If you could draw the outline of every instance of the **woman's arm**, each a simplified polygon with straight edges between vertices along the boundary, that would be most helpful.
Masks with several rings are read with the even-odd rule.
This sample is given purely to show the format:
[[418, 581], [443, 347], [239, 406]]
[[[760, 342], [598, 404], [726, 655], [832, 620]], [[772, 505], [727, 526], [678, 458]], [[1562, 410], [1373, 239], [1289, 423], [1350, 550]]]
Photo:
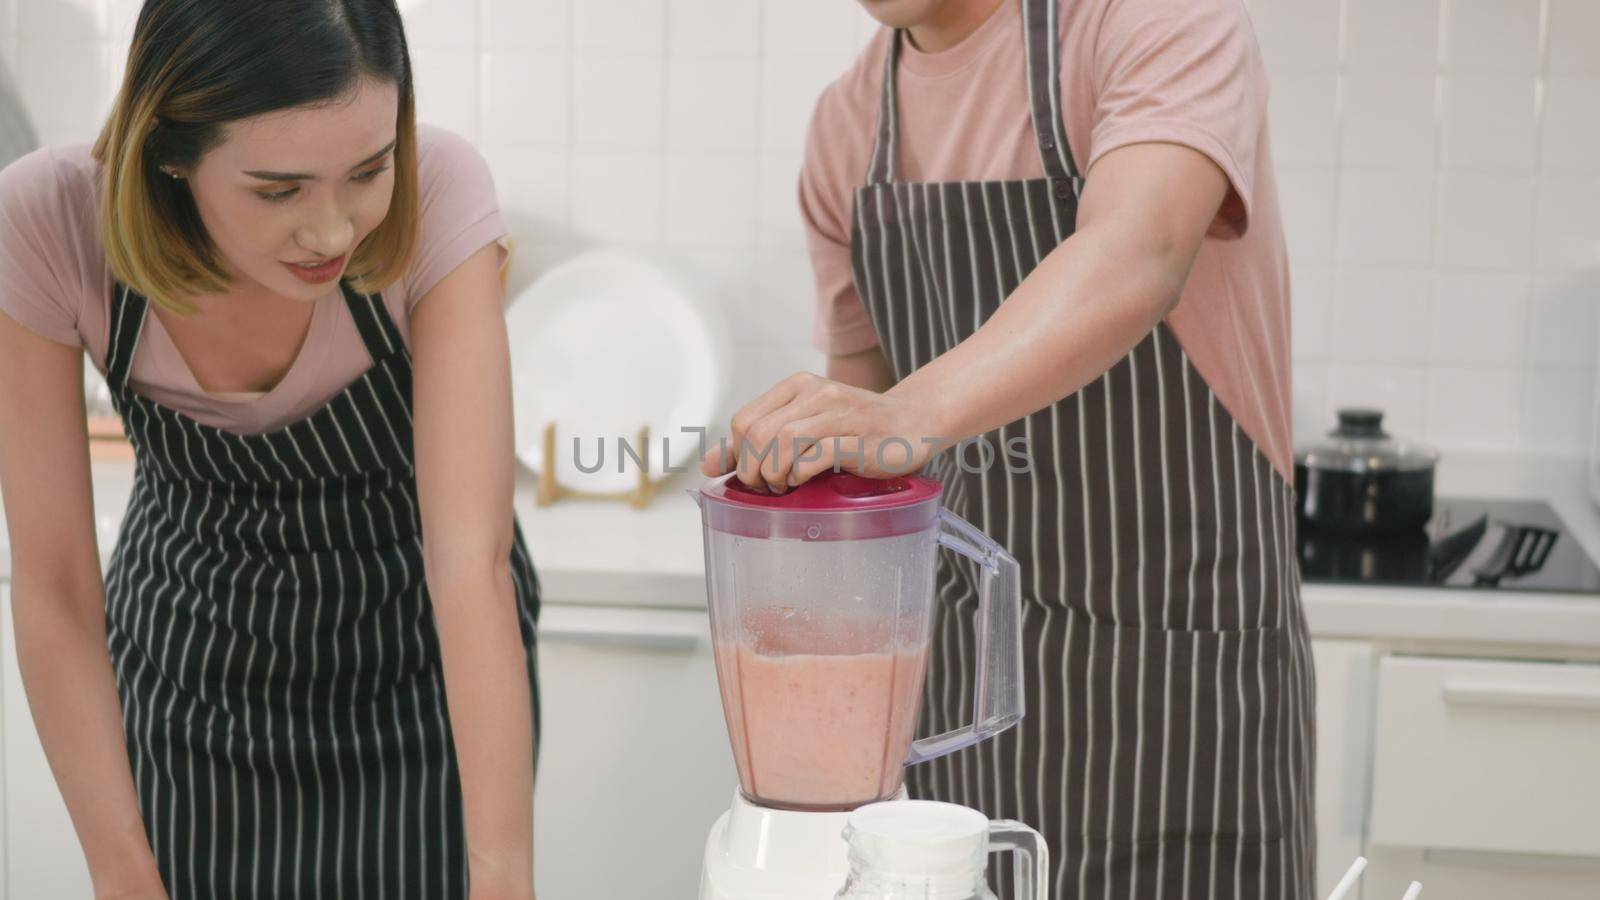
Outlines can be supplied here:
[[137, 803], [123, 730], [121, 709], [107, 647], [104, 591], [94, 527], [82, 381], [83, 351], [40, 338], [0, 312], [0, 480], [12, 554], [11, 598], [19, 667], [36, 729], [84, 850], [97, 898], [165, 897]]
[[510, 569], [513, 534], [514, 449], [509, 362], [498, 272], [498, 248], [489, 244], [447, 276], [420, 301], [410, 316], [414, 362], [415, 449], [427, 579], [440, 635], [446, 689], [464, 799], [473, 897], [532, 897], [533, 741], [530, 692]]
[[[1208, 157], [1183, 145], [1152, 143], [1128, 145], [1099, 158], [1081, 196], [1076, 233], [1048, 254], [975, 334], [881, 394], [806, 374], [791, 376], [736, 414], [726, 455], [712, 449], [702, 463], [702, 471], [715, 475], [736, 467], [742, 481], [780, 491], [834, 465], [836, 445], [869, 461], [865, 466], [841, 464], [874, 475], [919, 468], [938, 446], [976, 436], [1044, 408], [1093, 381], [1129, 352], [1176, 305], [1198, 250], [1229, 189], [1226, 176]], [[796, 464], [796, 441], [819, 440], [818, 452]], [[747, 446], [760, 450], [771, 445], [775, 451], [763, 461], [738, 450]], [[889, 439], [902, 438], [916, 454], [908, 460]], [[890, 469], [875, 465], [882, 447]]]

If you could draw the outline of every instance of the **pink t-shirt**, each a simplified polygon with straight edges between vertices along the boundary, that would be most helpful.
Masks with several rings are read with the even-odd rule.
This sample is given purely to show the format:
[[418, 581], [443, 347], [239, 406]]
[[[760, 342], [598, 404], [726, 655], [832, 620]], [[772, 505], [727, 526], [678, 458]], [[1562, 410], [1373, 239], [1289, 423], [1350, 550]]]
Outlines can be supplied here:
[[[31, 330], [55, 342], [85, 348], [98, 370], [105, 372], [112, 277], [98, 234], [99, 179], [89, 143], [37, 150], [0, 171], [0, 310]], [[280, 382], [259, 398], [208, 393], [199, 385], [155, 314], [147, 315], [130, 374], [130, 387], [140, 394], [208, 424], [239, 434], [256, 434], [296, 421], [324, 405], [372, 364], [337, 285], [315, 303], [311, 324], [296, 358]], [[402, 335], [409, 341], [409, 313], [419, 299], [479, 249], [506, 236], [490, 170], [472, 145], [452, 132], [420, 125], [417, 136], [422, 225], [413, 256], [403, 276], [383, 292], [383, 300]]]
[[[1110, 150], [1133, 143], [1162, 142], [1189, 146], [1215, 161], [1233, 188], [1201, 249], [1169, 324], [1198, 370], [1242, 427], [1281, 472], [1291, 472], [1289, 287], [1286, 255], [1266, 128], [1267, 79], [1251, 27], [1241, 0], [1060, 0], [1061, 94], [1069, 143], [1081, 173]], [[1003, 6], [961, 43], [940, 53], [923, 53], [904, 40], [897, 80], [900, 136], [897, 177], [906, 181], [1034, 179], [1044, 176], [1029, 113], [1020, 0], [1005, 0]], [[850, 250], [853, 192], [866, 178], [880, 98], [883, 64], [893, 32], [883, 28], [844, 75], [823, 93], [812, 116], [799, 191], [818, 292], [813, 343], [828, 354], [864, 351], [879, 342], [853, 285]]]

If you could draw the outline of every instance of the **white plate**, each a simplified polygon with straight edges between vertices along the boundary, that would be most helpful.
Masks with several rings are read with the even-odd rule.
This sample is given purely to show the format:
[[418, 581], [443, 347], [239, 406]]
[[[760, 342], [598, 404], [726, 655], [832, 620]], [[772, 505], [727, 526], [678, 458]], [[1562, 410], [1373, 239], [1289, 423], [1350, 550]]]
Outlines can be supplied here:
[[[715, 428], [730, 369], [725, 324], [691, 273], [613, 251], [593, 251], [551, 269], [515, 298], [507, 314], [513, 380], [517, 459], [537, 473], [545, 469], [543, 434], [547, 422], [557, 424], [556, 477], [564, 487], [592, 491], [628, 490], [637, 484], [639, 466], [623, 453], [623, 440], [643, 459], [647, 458], [636, 437], [641, 426], [650, 427], [648, 467], [653, 477], [697, 461], [699, 437], [681, 430], [690, 427]], [[574, 438], [579, 438], [584, 466], [592, 468], [604, 458], [598, 471], [582, 472], [574, 456]]]

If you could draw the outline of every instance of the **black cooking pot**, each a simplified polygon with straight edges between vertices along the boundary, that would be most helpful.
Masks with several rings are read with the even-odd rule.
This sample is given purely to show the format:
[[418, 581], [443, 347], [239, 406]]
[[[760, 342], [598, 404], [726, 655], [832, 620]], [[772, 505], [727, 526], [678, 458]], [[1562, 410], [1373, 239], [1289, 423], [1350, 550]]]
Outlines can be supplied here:
[[1420, 530], [1432, 516], [1437, 453], [1422, 446], [1393, 440], [1381, 427], [1383, 413], [1377, 409], [1339, 409], [1339, 425], [1327, 438], [1296, 453], [1295, 476], [1299, 519], [1307, 529], [1348, 534], [1369, 534]]

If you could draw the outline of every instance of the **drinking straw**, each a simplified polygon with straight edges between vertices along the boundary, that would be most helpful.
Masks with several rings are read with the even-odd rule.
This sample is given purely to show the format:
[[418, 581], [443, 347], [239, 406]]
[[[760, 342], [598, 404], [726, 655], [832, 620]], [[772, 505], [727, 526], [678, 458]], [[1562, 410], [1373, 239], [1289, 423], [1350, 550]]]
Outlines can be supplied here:
[[1413, 881], [1401, 900], [1415, 900], [1420, 894], [1422, 890], [1422, 886], [1419, 882]]
[[1367, 864], [1367, 859], [1363, 857], [1357, 857], [1350, 867], [1334, 888], [1333, 892], [1328, 896], [1327, 900], [1342, 900], [1361, 875]]

